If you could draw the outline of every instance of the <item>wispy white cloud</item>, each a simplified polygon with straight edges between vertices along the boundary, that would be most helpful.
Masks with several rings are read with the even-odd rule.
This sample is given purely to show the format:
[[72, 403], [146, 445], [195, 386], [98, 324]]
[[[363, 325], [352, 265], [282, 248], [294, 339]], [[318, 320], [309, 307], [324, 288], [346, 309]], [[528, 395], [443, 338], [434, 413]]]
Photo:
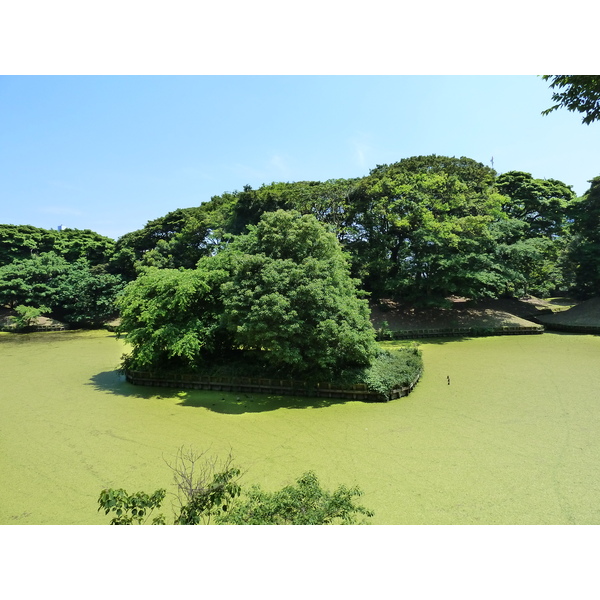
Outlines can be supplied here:
[[356, 138], [352, 138], [349, 142], [357, 165], [362, 169], [364, 169], [370, 166], [370, 158], [373, 153], [373, 146], [365, 138], [368, 136], [362, 135]]

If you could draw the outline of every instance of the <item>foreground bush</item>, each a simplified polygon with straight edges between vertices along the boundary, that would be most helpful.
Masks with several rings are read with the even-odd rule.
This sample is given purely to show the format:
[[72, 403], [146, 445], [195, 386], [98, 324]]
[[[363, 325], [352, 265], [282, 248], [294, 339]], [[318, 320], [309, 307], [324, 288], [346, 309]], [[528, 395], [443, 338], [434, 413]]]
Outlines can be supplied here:
[[315, 473], [310, 470], [297, 479], [295, 483], [275, 492], [266, 492], [258, 486], [251, 487], [241, 502], [233, 506], [231, 511], [224, 513], [217, 518], [217, 523], [239, 525], [311, 525], [356, 524], [358, 516], [372, 517], [374, 513], [355, 503], [353, 499], [362, 495], [358, 487], [348, 488], [342, 485], [332, 492], [323, 490]]
[[[310, 471], [299, 477], [295, 483], [275, 492], [266, 492], [256, 485], [244, 492], [239, 482], [241, 471], [234, 464], [231, 455], [224, 461], [219, 461], [205, 452], [198, 453], [180, 448], [174, 463], [169, 465], [174, 475], [178, 507], [172, 524], [181, 525], [215, 524], [246, 525], [306, 525], [357, 524], [359, 516], [372, 517], [373, 512], [355, 503], [355, 499], [363, 494], [358, 487], [348, 488], [342, 485], [332, 492], [323, 489], [315, 473]], [[154, 511], [160, 509], [167, 490], [159, 489], [151, 495], [140, 491], [129, 495], [124, 489], [104, 489], [98, 498], [99, 510], [104, 510], [105, 514], [114, 513], [110, 524], [119, 525], [146, 524]], [[160, 514], [152, 519], [151, 524], [166, 524], [165, 516]]]

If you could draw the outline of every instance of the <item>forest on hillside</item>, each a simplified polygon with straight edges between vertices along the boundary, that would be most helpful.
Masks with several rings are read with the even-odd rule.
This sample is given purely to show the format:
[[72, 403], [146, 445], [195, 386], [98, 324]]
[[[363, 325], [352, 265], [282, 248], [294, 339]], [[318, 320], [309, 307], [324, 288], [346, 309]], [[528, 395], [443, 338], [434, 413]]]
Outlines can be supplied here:
[[264, 215], [281, 209], [315, 217], [338, 241], [348, 260], [351, 276], [358, 281], [358, 287], [373, 300], [387, 298], [419, 306], [442, 306], [450, 295], [475, 299], [569, 294], [581, 299], [597, 296], [600, 289], [600, 177], [592, 178], [589, 190], [579, 199], [567, 183], [552, 179], [538, 179], [528, 172], [514, 171], [501, 174], [473, 159], [433, 155], [410, 157], [388, 165], [377, 165], [363, 178], [271, 183], [256, 189], [246, 186], [240, 191], [226, 192], [194, 207], [178, 209], [147, 223], [143, 228], [113, 240], [88, 230], [47, 230], [25, 225], [0, 225], [0, 305], [9, 308], [26, 307], [78, 326], [97, 325], [116, 315], [115, 300], [126, 286], [151, 268], [195, 270], [200, 260], [218, 254], [259, 222]]

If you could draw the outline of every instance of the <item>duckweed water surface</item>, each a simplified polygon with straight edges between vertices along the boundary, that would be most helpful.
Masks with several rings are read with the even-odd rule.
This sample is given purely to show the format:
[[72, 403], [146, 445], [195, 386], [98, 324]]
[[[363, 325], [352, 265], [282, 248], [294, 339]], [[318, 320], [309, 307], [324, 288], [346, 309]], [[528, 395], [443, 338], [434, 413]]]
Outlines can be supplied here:
[[238, 464], [247, 470], [244, 481], [273, 489], [286, 485], [307, 469], [315, 469], [325, 486], [359, 485], [364, 492], [362, 503], [375, 511], [374, 524], [599, 524], [600, 516], [600, 337], [551, 334], [423, 342], [425, 375], [409, 397], [383, 404], [209, 392], [193, 392], [129, 386], [115, 370], [126, 347], [110, 333], [97, 331], [46, 333], [22, 335], [0, 334], [0, 524], [89, 524], [109, 522], [97, 509], [97, 496], [104, 487], [123, 487], [130, 491], [170, 488], [172, 476], [165, 462], [183, 445], [225, 456], [231, 448]]

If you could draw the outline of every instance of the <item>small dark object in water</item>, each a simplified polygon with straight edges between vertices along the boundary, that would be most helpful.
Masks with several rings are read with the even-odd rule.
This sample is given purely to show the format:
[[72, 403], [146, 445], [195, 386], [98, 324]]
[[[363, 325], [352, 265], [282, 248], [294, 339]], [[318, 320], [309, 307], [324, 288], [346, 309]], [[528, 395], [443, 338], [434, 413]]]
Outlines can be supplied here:
[[449, 386], [450, 384], [450, 378], [448, 374], [447, 378], [447, 382]]

